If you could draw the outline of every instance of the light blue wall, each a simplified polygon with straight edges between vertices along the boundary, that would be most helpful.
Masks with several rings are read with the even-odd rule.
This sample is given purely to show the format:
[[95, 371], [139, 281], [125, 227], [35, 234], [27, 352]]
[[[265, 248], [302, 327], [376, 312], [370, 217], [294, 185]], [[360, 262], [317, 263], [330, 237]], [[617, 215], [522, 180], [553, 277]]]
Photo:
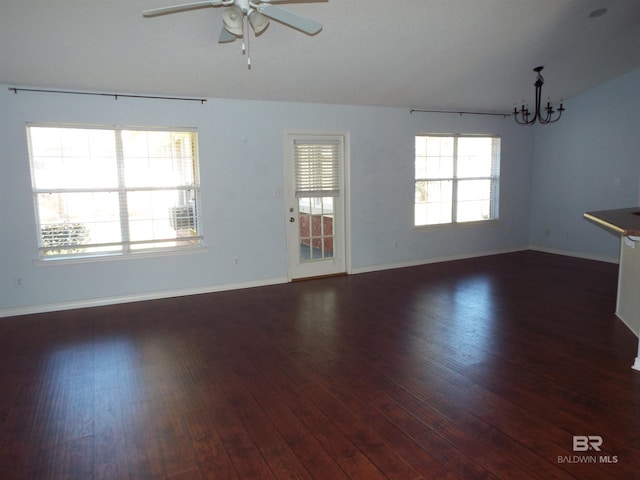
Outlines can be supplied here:
[[557, 124], [534, 127], [534, 159], [532, 167], [531, 244], [535, 247], [617, 261], [619, 254], [619, 237], [583, 219], [583, 212], [588, 211], [633, 207], [639, 205], [640, 161], [640, 122], [637, 117], [640, 110], [640, 69], [572, 98], [567, 104], [567, 111]]
[[[354, 272], [399, 265], [423, 263], [440, 259], [527, 248], [529, 231], [530, 168], [533, 136], [530, 129], [515, 126], [510, 118], [416, 113], [403, 109], [212, 99], [205, 104], [173, 101], [31, 93], [15, 93], [0, 85], [0, 314], [42, 310], [60, 306], [143, 297], [174, 292], [206, 291], [224, 287], [277, 282], [286, 280], [285, 212], [283, 195], [283, 129], [350, 133], [351, 266]], [[203, 226], [207, 253], [49, 266], [36, 265], [37, 243], [25, 131], [25, 122], [47, 122], [198, 127], [199, 136]], [[502, 134], [501, 221], [477, 227], [413, 229], [413, 137], [424, 132]]]
[[[635, 206], [639, 204], [640, 148], [637, 114], [640, 109], [640, 70], [635, 71], [569, 100], [563, 120], [551, 126], [519, 127], [510, 118], [416, 113], [403, 109], [212, 99], [205, 104], [169, 101], [34, 93], [15, 93], [0, 85], [0, 307], [0, 315], [76, 304], [137, 298], [283, 281], [286, 277], [285, 212], [283, 195], [283, 129], [350, 133], [351, 268], [355, 272], [531, 247], [552, 251], [613, 260], [618, 258], [619, 238], [581, 218], [585, 211]], [[199, 135], [204, 234], [209, 250], [200, 254], [48, 266], [36, 266], [37, 244], [25, 132], [26, 121], [101, 124], [174, 126], [198, 127]], [[413, 229], [413, 136], [419, 133], [485, 133], [502, 135], [501, 220], [495, 223], [477, 226]]]

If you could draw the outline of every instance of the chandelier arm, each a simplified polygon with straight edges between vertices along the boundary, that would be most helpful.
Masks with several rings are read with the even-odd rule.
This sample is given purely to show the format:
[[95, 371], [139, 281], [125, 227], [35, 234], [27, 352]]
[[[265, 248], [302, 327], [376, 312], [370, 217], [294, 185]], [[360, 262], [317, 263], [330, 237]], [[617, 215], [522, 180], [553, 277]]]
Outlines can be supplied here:
[[526, 109], [525, 125], [532, 125], [536, 122], [537, 116], [537, 108], [534, 107], [535, 109], [532, 116], [531, 117], [531, 119], [529, 119], [529, 115], [531, 115], [531, 112], [530, 113], [527, 107]]
[[552, 121], [552, 122], [556, 122], [557, 121], [561, 118], [562, 114], [565, 109], [564, 109], [562, 101], [561, 100], [560, 106], [556, 112], [558, 114], [557, 118]]
[[517, 116], [517, 114], [515, 118], [516, 122], [521, 125], [532, 125], [536, 122], [536, 118], [535, 115], [532, 119], [528, 120], [528, 115], [525, 116], [523, 113], [522, 118], [522, 120], [519, 120]]
[[547, 102], [547, 106], [543, 108], [541, 103], [541, 114], [544, 110], [544, 119], [545, 123], [548, 123], [551, 118], [552, 114], [552, 109], [550, 106], [549, 102]]
[[530, 122], [529, 117], [531, 112], [530, 112], [528, 108], [528, 104], [523, 104], [523, 119], [526, 125], [530, 124]]
[[[524, 105], [522, 105], [522, 109], [518, 112], [517, 107], [514, 106], [514, 111], [513, 113], [515, 121], [519, 124], [523, 125], [527, 124], [525, 122]], [[522, 119], [521, 121], [519, 118], [519, 114]]]
[[548, 119], [551, 120], [551, 119], [556, 112], [553, 108], [553, 106], [548, 100], [546, 110]]
[[563, 111], [558, 110], [558, 114], [557, 118], [553, 119], [554, 120], [550, 120], [546, 123], [552, 123], [556, 122], [561, 118], [562, 112]]
[[[546, 114], [543, 121], [540, 122], [543, 123], [553, 123], [559, 120], [562, 114], [562, 111], [564, 111], [564, 107], [560, 107], [557, 111], [553, 109], [553, 105], [549, 102], [547, 102], [547, 107], [545, 108]], [[556, 118], [554, 118], [554, 114], [557, 114]]]
[[[514, 118], [517, 123], [521, 125], [533, 125], [536, 120], [535, 114], [531, 120], [529, 118], [530, 113], [528, 109], [523, 102], [520, 112], [516, 109], [518, 108], [514, 106]], [[520, 120], [518, 116], [519, 116], [520, 114]]]
[[[522, 116], [522, 120], [518, 120], [517, 116], [516, 119], [517, 123], [521, 124], [522, 125], [532, 125], [536, 122], [536, 117], [534, 115], [533, 118], [529, 119], [529, 113], [522, 113], [521, 118]], [[526, 109], [525, 112], [529, 112]]]

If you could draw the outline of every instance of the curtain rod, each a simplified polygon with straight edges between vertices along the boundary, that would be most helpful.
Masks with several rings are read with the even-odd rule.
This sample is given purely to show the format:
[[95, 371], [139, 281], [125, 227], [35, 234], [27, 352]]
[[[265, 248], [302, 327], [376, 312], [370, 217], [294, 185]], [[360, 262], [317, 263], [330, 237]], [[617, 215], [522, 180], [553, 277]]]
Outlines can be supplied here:
[[206, 99], [198, 98], [175, 97], [165, 96], [137, 95], [131, 94], [107, 93], [82, 92], [80, 91], [53, 90], [29, 88], [13, 87], [9, 87], [8, 90], [12, 91], [16, 94], [20, 92], [57, 93], [61, 94], [84, 95], [113, 97], [116, 101], [119, 97], [128, 98], [159, 99], [166, 100], [192, 101], [196, 101], [202, 104], [208, 101]]
[[479, 115], [496, 116], [500, 116], [504, 118], [512, 116], [512, 114], [510, 113], [480, 112], [460, 111], [433, 110], [418, 109], [411, 109], [409, 114], [413, 114], [414, 112], [429, 113], [438, 113], [457, 114], [461, 116], [464, 115]]

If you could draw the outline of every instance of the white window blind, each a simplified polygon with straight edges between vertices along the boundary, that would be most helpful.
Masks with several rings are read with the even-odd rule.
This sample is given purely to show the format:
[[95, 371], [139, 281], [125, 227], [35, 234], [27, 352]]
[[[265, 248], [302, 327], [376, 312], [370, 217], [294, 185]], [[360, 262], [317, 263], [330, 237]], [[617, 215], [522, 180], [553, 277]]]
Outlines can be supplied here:
[[340, 185], [340, 141], [305, 142], [300, 140], [294, 140], [295, 192], [296, 197], [330, 197], [339, 195]]
[[199, 217], [200, 190], [198, 176], [197, 132], [187, 129], [165, 130], [111, 127], [34, 125], [27, 126], [40, 253], [42, 258], [76, 257], [137, 253], [146, 251], [169, 250], [202, 245], [202, 240]]

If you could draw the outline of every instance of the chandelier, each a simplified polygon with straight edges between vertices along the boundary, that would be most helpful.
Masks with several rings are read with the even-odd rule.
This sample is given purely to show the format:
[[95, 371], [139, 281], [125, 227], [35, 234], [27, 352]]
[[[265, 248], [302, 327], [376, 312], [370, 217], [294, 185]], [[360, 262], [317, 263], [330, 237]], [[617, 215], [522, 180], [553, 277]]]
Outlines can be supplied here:
[[523, 102], [520, 110], [514, 105], [513, 115], [516, 122], [522, 125], [533, 125], [537, 121], [541, 124], [553, 123], [559, 120], [565, 108], [563, 107], [562, 100], [558, 109], [554, 110], [553, 105], [548, 100], [546, 106], [541, 108], [542, 87], [544, 83], [544, 79], [540, 73], [543, 69], [543, 66], [538, 66], [532, 70], [537, 73], [537, 78], [535, 84], [535, 112], [530, 112], [527, 105]]

